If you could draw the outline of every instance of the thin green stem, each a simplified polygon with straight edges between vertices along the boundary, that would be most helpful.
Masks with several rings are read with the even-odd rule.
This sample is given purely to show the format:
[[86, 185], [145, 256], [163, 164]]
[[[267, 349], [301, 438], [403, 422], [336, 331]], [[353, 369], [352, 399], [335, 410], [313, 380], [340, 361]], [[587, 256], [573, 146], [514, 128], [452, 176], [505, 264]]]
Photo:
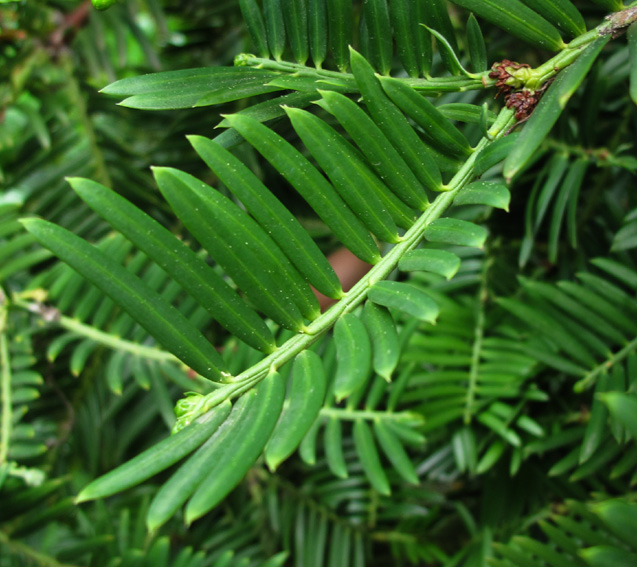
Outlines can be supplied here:
[[370, 421], [381, 420], [403, 422], [407, 422], [415, 424], [422, 421], [422, 417], [418, 414], [410, 412], [400, 412], [396, 413], [384, 411], [360, 410], [341, 408], [322, 408], [318, 414], [325, 417], [333, 417], [343, 421], [354, 421], [361, 419]]
[[6, 296], [0, 287], [0, 394], [2, 401], [2, 418], [0, 428], [0, 466], [7, 461], [10, 440], [12, 428], [12, 417], [11, 372], [7, 333], [7, 315]]
[[637, 349], [637, 337], [619, 351], [611, 356], [588, 373], [574, 385], [574, 391], [579, 393], [584, 391], [595, 384], [598, 375], [610, 369], [623, 360], [630, 354]]

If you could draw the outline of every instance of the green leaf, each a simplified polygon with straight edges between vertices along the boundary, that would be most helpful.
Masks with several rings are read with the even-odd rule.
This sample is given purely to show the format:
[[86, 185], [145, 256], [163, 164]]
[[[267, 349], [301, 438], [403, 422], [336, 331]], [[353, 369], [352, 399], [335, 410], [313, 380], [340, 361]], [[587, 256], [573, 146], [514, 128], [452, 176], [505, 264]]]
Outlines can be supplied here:
[[613, 392], [602, 394], [599, 397], [608, 408], [613, 418], [620, 422], [627, 430], [633, 439], [637, 439], [637, 396], [633, 393], [628, 394]]
[[291, 48], [295, 59], [299, 64], [304, 65], [309, 56], [308, 33], [308, 20], [306, 0], [281, 0], [282, 4], [284, 21]]
[[337, 352], [337, 368], [334, 380], [334, 395], [339, 402], [361, 388], [370, 377], [371, 363], [371, 343], [365, 326], [357, 316], [351, 313], [347, 313], [339, 319], [334, 327], [334, 336]]
[[342, 430], [342, 426], [341, 421], [331, 416], [327, 422], [325, 429], [324, 442], [326, 461], [331, 472], [336, 476], [343, 479], [348, 477], [348, 472], [343, 451]]
[[[461, 103], [447, 103], [436, 107], [439, 112], [446, 118], [462, 122], [474, 124], [480, 124], [483, 116], [483, 107], [471, 104]], [[494, 123], [496, 116], [493, 111], [487, 111], [487, 121], [489, 127]], [[486, 148], [488, 149], [501, 140], [505, 140], [508, 138], [500, 138]], [[484, 154], [484, 151], [479, 154], [480, 155]]]
[[75, 191], [86, 203], [150, 257], [204, 307], [209, 311], [211, 315], [233, 334], [259, 350], [268, 353], [273, 351], [276, 346], [273, 335], [256, 313], [245, 304], [230, 286], [185, 244], [147, 215], [111, 190], [93, 181], [77, 178], [67, 179]]
[[467, 39], [468, 49], [472, 65], [475, 72], [480, 72], [488, 70], [488, 64], [486, 48], [483, 35], [479, 25], [474, 15], [470, 14], [467, 24]]
[[418, 0], [410, 0], [414, 23], [416, 30], [416, 40], [413, 45], [413, 49], [415, 49], [417, 56], [421, 75], [428, 76], [432, 65], [433, 55], [433, 49], [431, 36], [424, 26], [415, 25], [427, 20], [431, 13], [431, 3]]
[[273, 72], [245, 67], [210, 67], [157, 73], [122, 79], [103, 88], [100, 92], [111, 95], [126, 96], [120, 105], [132, 108], [152, 110], [166, 109], [189, 108], [197, 104], [202, 105], [201, 100], [207, 96], [215, 104], [236, 100], [245, 96], [267, 93], [282, 89], [266, 84], [279, 75]]
[[296, 189], [332, 230], [345, 246], [362, 260], [374, 264], [380, 259], [378, 248], [360, 222], [340, 198], [336, 192], [320, 173], [310, 163], [305, 157], [282, 138], [264, 126], [245, 116], [232, 115], [227, 117], [233, 127], [271, 163]]
[[610, 379], [608, 374], [604, 373], [600, 377], [597, 382], [595, 393], [596, 397], [593, 401], [589, 419], [581, 446], [579, 461], [580, 465], [588, 460], [597, 450], [600, 446], [607, 432], [608, 411], [599, 396], [609, 390]]
[[498, 439], [496, 439], [489, 447], [479, 461], [476, 468], [476, 474], [480, 475], [485, 473], [493, 467], [501, 458], [506, 448], [506, 444]]
[[356, 168], [351, 166], [347, 156], [338, 151], [342, 147], [338, 139], [341, 136], [322, 120], [306, 111], [295, 109], [286, 109], [292, 125], [307, 148], [330, 179], [334, 187], [346, 203], [371, 232], [383, 241], [395, 243], [399, 241], [399, 237], [396, 226], [390, 214], [384, 207], [379, 197], [362, 184]]
[[637, 524], [637, 504], [619, 500], [607, 500], [593, 506], [593, 510], [597, 516], [601, 518], [612, 533], [621, 540], [624, 544], [637, 551], [637, 543], [635, 539], [634, 529]]
[[336, 64], [340, 71], [345, 72], [348, 66], [349, 60], [348, 46], [353, 43], [353, 31], [354, 19], [350, 0], [326, 0], [328, 21], [328, 38], [330, 50]]
[[436, 30], [429, 27], [424, 24], [419, 24], [428, 30], [430, 34], [436, 38], [439, 47], [439, 51], [442, 55], [443, 60], [446, 60], [446, 65], [447, 67], [453, 75], [463, 75], [467, 77], [475, 77], [465, 69], [454, 49], [446, 37]]
[[630, 64], [629, 77], [629, 91], [632, 101], [637, 105], [637, 23], [633, 23], [628, 29], [627, 35], [629, 51], [629, 60]]
[[323, 99], [318, 103], [334, 115], [365, 155], [367, 159], [379, 176], [400, 199], [410, 206], [423, 211], [428, 205], [428, 199], [424, 189], [409, 167], [381, 130], [369, 116], [351, 100], [338, 93], [327, 91], [319, 91]]
[[[454, 52], [458, 52], [458, 46], [455, 34], [454, 27], [449, 14], [449, 9], [446, 0], [427, 0], [426, 2], [418, 1], [420, 8], [416, 22], [423, 23], [437, 31], [445, 40]], [[438, 49], [438, 51], [443, 63], [447, 69], [454, 73], [454, 67], [449, 58], [449, 52], [445, 49]], [[427, 39], [431, 44], [431, 37], [427, 31]], [[417, 26], [425, 30], [426, 26]]]
[[388, 382], [391, 380], [391, 376], [397, 365], [400, 354], [400, 347], [397, 333], [394, 321], [389, 311], [385, 308], [368, 300], [364, 305], [363, 319], [371, 340], [372, 348], [372, 363], [374, 371], [381, 376]]
[[485, 205], [504, 210], [508, 212], [511, 195], [509, 190], [506, 185], [497, 182], [477, 181], [462, 188], [454, 199], [454, 205]]
[[323, 62], [327, 55], [327, 40], [328, 36], [327, 21], [327, 9], [325, 0], [308, 0], [308, 15], [309, 35], [310, 51], [314, 65], [320, 69]]
[[354, 424], [354, 443], [364, 471], [374, 489], [382, 495], [388, 496], [392, 493], [382, 464], [376, 446], [371, 429], [367, 423], [361, 419], [357, 419]]
[[427, 142], [444, 153], [456, 157], [465, 157], [471, 153], [471, 148], [468, 142], [461, 132], [429, 101], [410, 86], [399, 80], [391, 78], [381, 78], [381, 84], [386, 93], [400, 109], [420, 127]]
[[176, 463], [196, 449], [213, 434], [228, 416], [232, 407], [231, 402], [227, 400], [211, 410], [177, 433], [161, 441], [134, 458], [108, 473], [93, 481], [79, 493], [76, 499], [76, 503], [106, 497], [128, 489], [148, 479]]
[[185, 510], [185, 522], [190, 524], [214, 508], [242, 479], [261, 453], [273, 431], [282, 409], [285, 392], [285, 388], [282, 378], [276, 373], [271, 373], [261, 382], [257, 388], [244, 395], [252, 394], [252, 398], [248, 401], [246, 410], [233, 426], [230, 434], [222, 439], [216, 446], [213, 455], [212, 466], [206, 472], [206, 476], [190, 499]]
[[595, 258], [591, 260], [592, 264], [609, 274], [613, 276], [622, 282], [637, 291], [637, 272], [624, 264], [615, 260], [608, 258]]
[[448, 218], [434, 220], [426, 229], [424, 235], [428, 241], [449, 244], [479, 248], [483, 247], [487, 237], [487, 232], [485, 228], [463, 220]]
[[426, 292], [419, 288], [407, 283], [390, 281], [382, 281], [375, 284], [369, 289], [368, 296], [371, 301], [385, 307], [398, 309], [416, 318], [434, 324], [439, 312], [439, 308], [437, 304]]
[[517, 37], [540, 48], [558, 51], [566, 47], [556, 28], [535, 12], [517, 0], [451, 0], [456, 4], [471, 11]]
[[419, 478], [413, 465], [399, 439], [385, 423], [382, 419], [374, 421], [374, 432], [378, 440], [383, 451], [395, 469], [399, 474], [408, 484], [419, 485]]
[[418, 50], [415, 46], [417, 45], [415, 18], [415, 3], [411, 0], [392, 0], [389, 5], [392, 26], [396, 43], [397, 53], [401, 63], [410, 77], [415, 78], [420, 76], [419, 55]]
[[51, 223], [38, 219], [24, 219], [22, 223], [41, 243], [116, 302], [152, 336], [161, 344], [170, 349], [173, 354], [201, 375], [214, 380], [219, 380], [222, 375], [223, 362], [214, 348], [186, 318], [163, 298], [126, 269], [99, 250], [72, 233]]
[[285, 207], [258, 179], [240, 160], [212, 140], [199, 136], [188, 136], [189, 140], [197, 152], [224, 184], [243, 204], [251, 215], [272, 238], [304, 277], [317, 289], [326, 296], [337, 299], [344, 295], [339, 281], [331, 266], [316, 244], [297, 220]]
[[350, 48], [351, 67], [364, 101], [372, 117], [418, 179], [424, 186], [435, 191], [440, 190], [442, 186], [442, 181], [438, 166], [429, 152], [400, 110], [388, 99], [372, 69], [371, 65], [358, 53]]
[[288, 398], [289, 403], [285, 408], [278, 421], [265, 452], [266, 465], [273, 471], [294, 452], [316, 419], [324, 401], [326, 386], [325, 372], [320, 357], [312, 351], [304, 351], [295, 358], [291, 378], [292, 382]]
[[460, 266], [461, 262], [460, 258], [455, 254], [444, 250], [428, 249], [417, 249], [407, 252], [400, 260], [398, 266], [401, 271], [426, 271], [438, 274], [443, 276], [448, 280], [452, 278], [457, 272]]
[[581, 550], [578, 554], [592, 567], [637, 567], [637, 555], [614, 546], [605, 545], [603, 546], [596, 546]]
[[592, 65], [604, 46], [609, 40], [610, 36], [606, 35], [598, 38], [587, 47], [575, 62], [566, 69], [560, 72], [548, 89], [533, 112], [518, 140], [506, 159], [504, 167], [504, 176], [509, 180], [526, 165], [560, 116], [567, 103], [585, 78]]
[[300, 283], [293, 281], [300, 277], [297, 273], [291, 283], [297, 288], [293, 295], [291, 286], [280, 277], [275, 278], [272, 274], [289, 271], [280, 257], [272, 257], [273, 251], [280, 251], [270, 238], [250, 217], [227, 198], [194, 177], [172, 168], [153, 168], [157, 183], [164, 196], [186, 227], [223, 268], [259, 309], [283, 326], [297, 331], [303, 329], [303, 321], [296, 303], [301, 285], [309, 289], [305, 282]]
[[583, 17], [570, 0], [521, 0], [528, 6], [558, 28], [571, 37], [576, 37], [586, 32], [586, 25]]
[[286, 36], [283, 17], [282, 0], [263, 0], [263, 15], [265, 23], [265, 29], [267, 33], [267, 41], [270, 52], [275, 60], [280, 61], [286, 44]]
[[267, 57], [269, 55], [265, 28], [262, 15], [256, 0], [239, 0], [239, 4], [243, 18], [246, 23], [257, 52], [262, 57]]
[[392, 44], [392, 32], [389, 15], [388, 5], [386, 0], [367, 0], [363, 5], [364, 20], [367, 28], [369, 40], [369, 56], [375, 68], [383, 75], [388, 75], [392, 66], [393, 45]]
[[468, 471], [471, 474], [475, 474], [477, 467], [477, 449], [474, 431], [471, 427], [464, 427], [456, 432], [453, 437], [452, 444], [455, 460], [459, 471], [464, 473]]
[[517, 145], [518, 140], [521, 134], [516, 132], [496, 140], [479, 153], [474, 164], [473, 174], [477, 177], [481, 176], [490, 169], [504, 160], [512, 151]]

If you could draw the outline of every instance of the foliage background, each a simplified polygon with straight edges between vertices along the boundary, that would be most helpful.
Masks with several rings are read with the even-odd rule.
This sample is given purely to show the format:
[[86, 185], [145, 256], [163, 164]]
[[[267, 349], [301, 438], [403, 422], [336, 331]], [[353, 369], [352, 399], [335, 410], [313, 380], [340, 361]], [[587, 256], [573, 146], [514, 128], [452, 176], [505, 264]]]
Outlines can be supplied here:
[[[453, 207], [451, 216], [487, 227], [489, 235], [484, 249], [440, 245], [461, 257], [459, 272], [450, 280], [429, 271], [410, 271], [390, 276], [427, 290], [441, 308], [436, 326], [393, 310], [402, 352], [390, 386], [376, 375], [340, 405], [325, 404], [315, 457], [309, 443], [272, 474], [260, 459], [240, 485], [218, 507], [186, 529], [180, 513], [155, 533], [146, 532], [146, 511], [168, 473], [108, 499], [76, 505], [73, 498], [91, 481], [163, 439], [174, 424], [173, 404], [186, 392], [206, 384], [167, 355], [154, 358], [129, 345], [154, 345], [147, 333], [58, 260], [16, 221], [41, 216], [97, 244], [181, 307], [223, 355], [236, 375], [262, 356], [230, 336], [170, 284], [170, 279], [82, 202], [64, 179], [82, 176], [111, 187], [187, 241], [188, 232], [157, 191], [149, 166], [176, 167], [224, 190], [184, 136], [214, 137], [222, 117], [278, 95], [265, 94], [198, 108], [146, 111], [120, 106], [97, 90], [119, 79], [164, 70], [231, 65], [236, 54], [254, 51], [238, 2], [128, 0], [100, 13], [85, 3], [27, 1], [0, 5], [0, 182], [0, 283], [3, 381], [0, 532], [0, 565], [91, 565], [445, 565], [637, 565], [637, 551], [630, 530], [635, 521], [635, 408], [637, 304], [635, 159], [635, 72], [637, 60], [623, 36], [609, 42], [553, 129], [511, 184], [512, 198], [508, 213], [482, 204]], [[352, 421], [385, 422], [403, 419], [403, 440], [410, 463], [401, 468], [380, 450], [381, 470], [392, 496], [384, 494], [354, 439]], [[340, 242], [267, 162], [247, 143], [232, 150], [291, 209], [327, 254]], [[427, 3], [436, 18], [429, 25], [445, 34], [469, 69], [476, 61], [467, 11], [444, 1]], [[479, 18], [490, 64], [506, 58], [539, 66], [552, 55]], [[435, 104], [485, 104], [495, 113], [503, 105], [490, 88], [443, 94]], [[611, 1], [575, 2], [590, 30], [621, 4]], [[336, 372], [334, 342], [328, 339], [318, 346], [328, 377]], [[484, 130], [479, 119], [458, 124], [471, 144], [479, 142]], [[450, 56], [436, 50], [430, 76], [449, 76]], [[373, 62], [375, 38], [356, 31], [355, 46]], [[285, 139], [302, 146], [286, 119], [271, 124]], [[462, 163], [437, 155], [446, 180]], [[482, 179], [499, 180], [502, 167], [495, 160]], [[398, 57], [393, 55], [392, 76], [405, 76]], [[107, 337], [128, 341], [129, 351]], [[293, 60], [289, 46], [282, 59]]]

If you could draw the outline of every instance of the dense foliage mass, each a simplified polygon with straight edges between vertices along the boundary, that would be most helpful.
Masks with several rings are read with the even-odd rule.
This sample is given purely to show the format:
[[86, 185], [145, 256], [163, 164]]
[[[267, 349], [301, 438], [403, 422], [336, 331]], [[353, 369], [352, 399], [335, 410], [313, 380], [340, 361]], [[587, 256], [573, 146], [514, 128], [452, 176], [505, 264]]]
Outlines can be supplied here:
[[[637, 4], [613, 0], [197, 0], [50, 1], [0, 2], [0, 567], [217, 567], [232, 566], [629, 567], [637, 565], [637, 240]], [[371, 269], [345, 292], [327, 256], [342, 249]], [[322, 313], [314, 289], [333, 300]]]

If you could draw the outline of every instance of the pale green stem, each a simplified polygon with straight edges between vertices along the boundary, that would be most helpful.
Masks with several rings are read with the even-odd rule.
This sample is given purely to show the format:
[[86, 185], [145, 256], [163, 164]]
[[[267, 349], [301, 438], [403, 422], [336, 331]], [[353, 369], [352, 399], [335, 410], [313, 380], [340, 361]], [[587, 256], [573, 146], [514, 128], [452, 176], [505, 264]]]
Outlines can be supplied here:
[[580, 393], [594, 385], [599, 374], [608, 370], [626, 358], [630, 354], [637, 349], [637, 338], [635, 338], [618, 352], [612, 355], [605, 361], [596, 367], [592, 371], [588, 373], [574, 385], [574, 391]]
[[0, 435], [0, 466], [7, 461], [12, 427], [11, 371], [7, 335], [7, 314], [6, 297], [1, 287], [0, 290], [0, 394], [2, 401], [2, 415]]
[[414, 423], [418, 422], [422, 422], [422, 418], [419, 414], [415, 414], [411, 412], [402, 412], [396, 413], [385, 411], [355, 410], [340, 408], [322, 408], [318, 414], [325, 417], [333, 417], [343, 421], [354, 421], [361, 419], [370, 421], [383, 420], [387, 421], [406, 422]]

